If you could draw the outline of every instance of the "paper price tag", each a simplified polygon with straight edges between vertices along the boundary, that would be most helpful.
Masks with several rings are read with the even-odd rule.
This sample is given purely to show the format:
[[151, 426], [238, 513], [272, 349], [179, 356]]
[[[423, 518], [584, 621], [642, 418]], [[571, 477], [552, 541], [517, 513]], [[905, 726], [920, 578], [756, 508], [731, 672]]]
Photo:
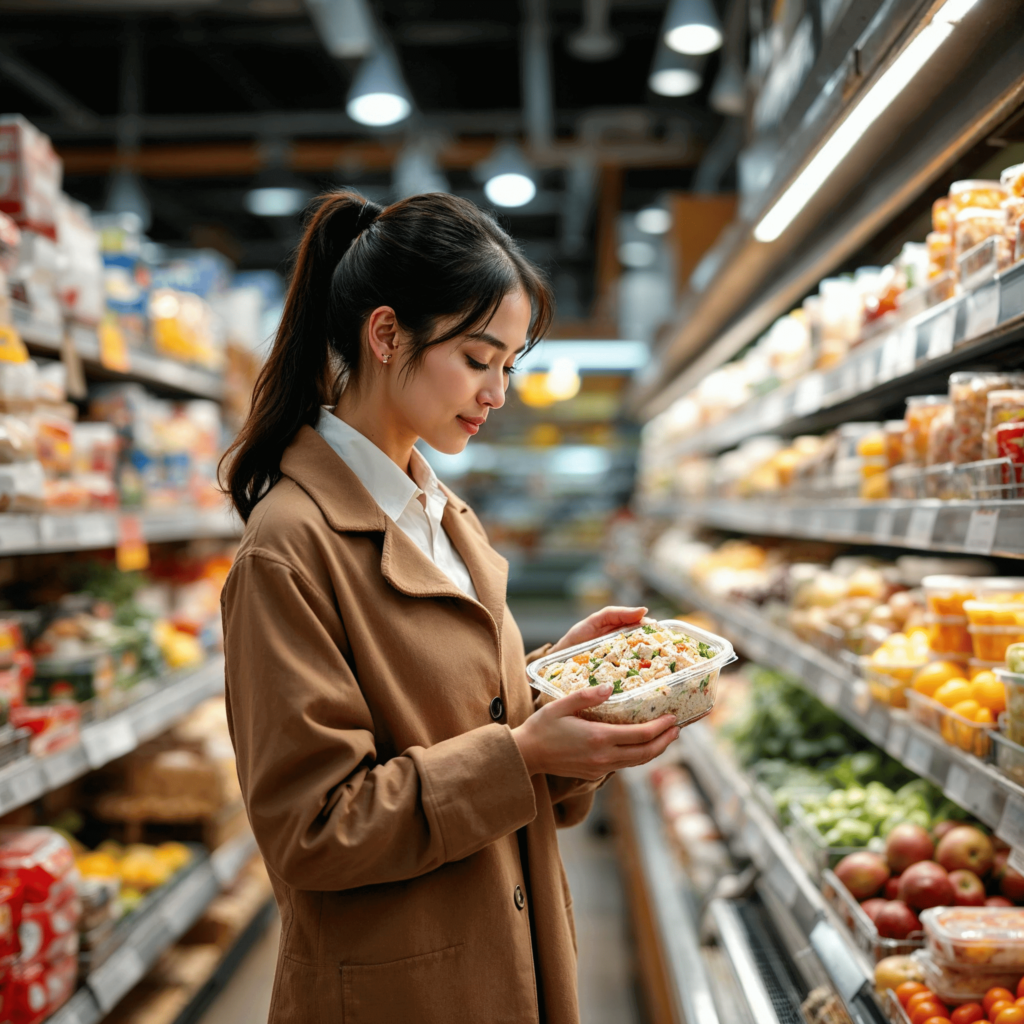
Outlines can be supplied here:
[[997, 326], [999, 313], [999, 285], [997, 281], [976, 290], [967, 296], [967, 315], [965, 337], [972, 338], [992, 330]]
[[918, 736], [911, 736], [908, 742], [903, 755], [903, 762], [909, 769], [917, 774], [927, 777], [931, 772], [932, 748], [927, 741]]
[[886, 709], [875, 705], [870, 711], [865, 726], [865, 731], [871, 740], [880, 746], [884, 746], [889, 722], [889, 715]]
[[872, 699], [869, 688], [864, 680], [857, 680], [854, 685], [853, 690], [853, 705], [854, 709], [859, 715], [864, 716], [867, 714], [872, 704]]
[[39, 521], [40, 538], [44, 546], [51, 547], [64, 547], [73, 548], [79, 545], [77, 517], [70, 516], [42, 515]]
[[905, 724], [894, 720], [891, 723], [885, 746], [886, 752], [892, 757], [897, 760], [901, 760], [904, 756], [907, 739], [907, 728]]
[[970, 773], [959, 764], [953, 763], [949, 768], [944, 788], [945, 794], [952, 802], [966, 808], [972, 783]]
[[931, 324], [927, 354], [927, 359], [935, 359], [952, 351], [954, 342], [956, 322], [956, 308], [950, 308], [934, 319]]
[[998, 836], [1013, 847], [1024, 848], [1024, 798], [1016, 794], [1011, 793], [1007, 797], [999, 823], [995, 830]]
[[916, 326], [904, 325], [898, 333], [898, 339], [895, 371], [897, 376], [911, 373], [914, 369], [916, 364], [917, 338]]
[[835, 708], [839, 704], [842, 693], [842, 686], [839, 680], [833, 676], [827, 673], [823, 673], [820, 678], [818, 686], [818, 697], [825, 705], [831, 708]]
[[869, 352], [862, 356], [858, 364], [857, 370], [858, 388], [861, 391], [866, 391], [873, 387], [876, 381], [876, 377], [880, 377], [876, 369], [878, 362], [876, 352]]
[[44, 792], [46, 787], [38, 766], [34, 764], [30, 764], [13, 771], [5, 778], [0, 781], [0, 813], [5, 813], [10, 810], [21, 806], [33, 800]]
[[95, 548], [112, 546], [116, 539], [116, 525], [110, 516], [98, 513], [80, 515], [77, 519], [78, 542], [84, 548]]
[[912, 511], [905, 535], [906, 542], [909, 546], [925, 548], [930, 547], [939, 511], [938, 507], [928, 506], [918, 506]]
[[819, 373], [810, 373], [801, 380], [795, 394], [794, 403], [794, 415], [800, 417], [812, 415], [820, 410], [824, 392], [824, 377]]
[[3, 523], [0, 529], [0, 551], [32, 551], [38, 547], [39, 536], [36, 517], [32, 516], [12, 515], [5, 515]]
[[873, 533], [873, 540], [879, 544], [888, 544], [892, 538], [895, 520], [895, 510], [888, 508], [882, 508], [877, 511], [874, 524]]
[[893, 331], [886, 336], [882, 344], [878, 376], [879, 381], [888, 381], [899, 374], [901, 334], [897, 331]]
[[146, 973], [146, 967], [137, 949], [130, 945], [126, 945], [113, 954], [108, 960], [89, 977], [88, 984], [103, 1013], [109, 1013], [127, 992], [131, 990]]
[[963, 548], [966, 552], [985, 555], [991, 554], [994, 544], [998, 525], [999, 511], [995, 509], [976, 509], [971, 512]]
[[44, 777], [49, 788], [55, 789], [76, 778], [81, 774], [84, 767], [75, 755], [79, 750], [75, 749], [55, 754], [43, 760], [41, 765]]
[[90, 767], [96, 769], [126, 754], [135, 749], [137, 742], [131, 723], [122, 716], [116, 716], [106, 722], [87, 727], [83, 732], [81, 741]]
[[844, 396], [855, 394], [858, 389], [858, 368], [854, 361], [848, 358], [841, 368], [839, 391]]

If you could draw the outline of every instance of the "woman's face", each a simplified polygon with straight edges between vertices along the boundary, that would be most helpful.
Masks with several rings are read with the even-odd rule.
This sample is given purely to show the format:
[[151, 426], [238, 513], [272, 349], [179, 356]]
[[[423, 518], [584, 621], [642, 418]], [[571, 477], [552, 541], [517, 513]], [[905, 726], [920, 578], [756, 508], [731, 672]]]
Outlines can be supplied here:
[[514, 362], [526, 343], [531, 317], [531, 306], [526, 294], [519, 291], [506, 295], [488, 324], [428, 349], [418, 367], [409, 376], [401, 372], [405, 354], [400, 351], [388, 378], [393, 407], [408, 429], [436, 450], [448, 454], [460, 453], [492, 412], [503, 405]]

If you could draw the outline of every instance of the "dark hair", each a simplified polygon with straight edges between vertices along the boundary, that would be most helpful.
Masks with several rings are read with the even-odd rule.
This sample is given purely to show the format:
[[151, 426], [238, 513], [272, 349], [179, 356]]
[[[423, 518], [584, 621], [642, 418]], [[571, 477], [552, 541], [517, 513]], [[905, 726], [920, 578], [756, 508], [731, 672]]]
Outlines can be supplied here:
[[[467, 200], [440, 193], [416, 195], [383, 208], [348, 190], [324, 193], [310, 204], [303, 236], [294, 256], [294, 267], [273, 348], [255, 383], [248, 418], [220, 464], [225, 489], [245, 521], [259, 500], [280, 477], [281, 456], [303, 424], [315, 425], [321, 406], [334, 402], [341, 375], [358, 376], [361, 357], [361, 328], [371, 312], [381, 306], [390, 306], [411, 338], [403, 372], [412, 372], [430, 348], [489, 321], [506, 295], [521, 289], [531, 301], [533, 312], [527, 347], [542, 337], [554, 315], [552, 294], [539, 271], [525, 258], [512, 238], [491, 218]], [[435, 337], [438, 322], [453, 316], [457, 321]]]

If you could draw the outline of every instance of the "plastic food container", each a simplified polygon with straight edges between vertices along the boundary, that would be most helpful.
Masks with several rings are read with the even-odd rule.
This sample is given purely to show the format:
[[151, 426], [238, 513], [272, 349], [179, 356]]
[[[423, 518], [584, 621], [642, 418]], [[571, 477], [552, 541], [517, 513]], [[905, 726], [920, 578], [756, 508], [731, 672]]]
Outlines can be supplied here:
[[[997, 730], [991, 734], [994, 742], [994, 759], [997, 766], [1003, 773], [1020, 785], [1024, 785], [1024, 746], [1016, 742], [1003, 732]], [[1000, 716], [1001, 725], [1005, 722], [1006, 715]]]
[[927, 948], [937, 963], [968, 968], [992, 968], [1017, 972], [1018, 978], [1024, 967], [1024, 908], [959, 906], [955, 907], [936, 907], [923, 911], [920, 916], [925, 931]]
[[880, 936], [874, 923], [834, 873], [826, 868], [821, 874], [821, 892], [836, 911], [852, 935], [858, 947], [870, 956], [876, 962], [890, 955], [908, 955], [924, 947], [924, 932], [916, 932], [906, 939], [894, 939]]
[[[637, 724], [653, 720], [665, 714], [675, 714], [678, 725], [684, 725], [706, 716], [714, 705], [720, 669], [736, 660], [732, 645], [725, 639], [680, 620], [660, 620], [656, 626], [645, 626], [626, 634], [616, 632], [539, 659], [527, 667], [532, 686], [556, 699], [587, 684], [587, 679], [565, 691], [550, 676], [552, 666], [566, 663], [603, 647], [621, 635], [638, 642], [630, 645], [636, 653], [651, 645], [658, 633], [680, 634], [689, 641], [684, 648], [697, 648], [697, 661], [658, 679], [643, 680], [639, 674], [631, 675], [616, 686], [617, 692], [601, 705], [580, 712], [580, 717], [610, 724]], [[579, 664], [585, 664], [595, 659], [585, 658]], [[634, 658], [639, 665], [645, 658]]]
[[971, 600], [965, 602], [964, 609], [970, 625], [983, 626], [1016, 626], [1021, 624], [1024, 619], [1024, 602], [1013, 600]]
[[912, 690], [906, 690], [906, 696], [911, 717], [942, 736], [949, 745], [957, 747], [983, 760], [990, 760], [992, 753], [991, 734], [996, 727], [995, 723], [976, 722], [957, 713], [931, 698]]
[[1005, 660], [1006, 651], [1012, 644], [1024, 641], [1024, 625], [1017, 626], [1003, 625], [986, 626], [978, 625], [969, 625], [968, 630], [971, 635], [972, 643], [975, 657], [986, 660]]
[[949, 233], [952, 228], [952, 211], [950, 199], [946, 195], [935, 200], [932, 206], [932, 227], [934, 232], [940, 232]]
[[998, 458], [995, 433], [996, 428], [1005, 423], [1018, 423], [1024, 420], [1024, 389], [1007, 389], [994, 391], [988, 393], [985, 428], [985, 458]]
[[980, 674], [984, 672], [994, 672], [1005, 667], [1005, 662], [1001, 661], [989, 661], [971, 657], [968, 661], [967, 679], [972, 682]]
[[973, 577], [946, 574], [925, 576], [922, 581], [927, 606], [930, 613], [942, 617], [960, 617], [965, 619], [964, 602], [975, 598], [977, 579]]
[[928, 444], [925, 465], [931, 467], [950, 463], [954, 433], [954, 426], [953, 413], [951, 404], [947, 404], [934, 417], [929, 425]]
[[926, 234], [926, 243], [929, 260], [929, 279], [935, 279], [947, 273], [952, 275], [954, 271], [953, 227], [951, 217], [948, 228], [943, 231], [934, 231]]
[[1024, 373], [971, 372], [966, 371], [952, 374], [949, 379], [949, 394], [953, 418], [953, 433], [950, 452], [951, 460], [958, 464], [981, 460], [984, 454], [983, 438], [988, 406], [988, 395], [994, 391], [1024, 388]]
[[873, 699], [890, 707], [905, 708], [907, 704], [905, 692], [914, 673], [921, 668], [921, 664], [896, 664], [878, 665], [871, 661], [870, 657], [860, 657], [861, 670]]
[[1005, 731], [1009, 738], [1016, 743], [1024, 744], [1024, 674], [1016, 672], [1003, 668], [994, 669], [996, 675], [1004, 685], [1006, 693], [1007, 707], [1005, 714]]
[[1000, 175], [1000, 184], [1007, 192], [1010, 196], [1024, 197], [1024, 163], [1005, 168]]
[[921, 395], [908, 397], [906, 401], [904, 448], [904, 461], [925, 465], [927, 454], [929, 429], [932, 421], [941, 410], [949, 405], [948, 397], [944, 395]]
[[997, 210], [1004, 199], [1008, 197], [1008, 190], [999, 181], [974, 179], [955, 182], [950, 186], [949, 193], [950, 209], [954, 216], [965, 208], [978, 208], [992, 210]]
[[912, 953], [913, 960], [921, 967], [925, 985], [943, 1002], [949, 1004], [959, 1004], [967, 1002], [980, 1002], [991, 987], [1003, 987], [1014, 991], [1021, 972], [986, 968], [971, 968], [946, 962], [931, 955], [930, 951], [926, 949]]
[[907, 424], [905, 420], [891, 420], [884, 423], [886, 457], [888, 468], [903, 464], [906, 459], [906, 454], [904, 442], [907, 431]]
[[960, 256], [992, 236], [1004, 237], [1005, 215], [1002, 210], [977, 207], [968, 207], [961, 210], [956, 214], [954, 230], [954, 250], [956, 255]]
[[960, 659], [971, 654], [973, 650], [971, 635], [968, 630], [968, 619], [964, 616], [941, 616], [928, 613], [925, 621], [928, 629], [929, 647], [935, 654]]

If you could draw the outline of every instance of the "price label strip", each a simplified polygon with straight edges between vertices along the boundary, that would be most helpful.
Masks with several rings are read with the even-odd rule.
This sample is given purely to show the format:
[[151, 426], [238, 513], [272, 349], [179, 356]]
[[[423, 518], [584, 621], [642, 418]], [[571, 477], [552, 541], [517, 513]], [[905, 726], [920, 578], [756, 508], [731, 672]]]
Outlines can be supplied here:
[[820, 700], [827, 706], [831, 708], [837, 707], [840, 702], [842, 693], [842, 686], [839, 680], [827, 672], [823, 672], [820, 677], [818, 685], [818, 695]]
[[915, 547], [927, 548], [931, 546], [939, 511], [938, 507], [932, 506], [920, 506], [913, 509], [906, 531], [906, 544]]
[[129, 944], [118, 949], [108, 960], [89, 976], [88, 985], [101, 1009], [106, 1015], [142, 978], [146, 972], [146, 965], [138, 951], [133, 945]]
[[908, 742], [903, 757], [903, 763], [912, 771], [924, 777], [929, 777], [931, 772], [932, 754], [932, 746], [920, 736], [912, 735]]
[[90, 767], [96, 769], [134, 750], [137, 745], [137, 740], [131, 724], [126, 717], [117, 716], [105, 722], [87, 727], [82, 734], [82, 745], [85, 750], [87, 760]]
[[1007, 797], [999, 823], [995, 830], [997, 835], [1011, 846], [1020, 849], [1024, 849], [1024, 798], [1017, 794], [1011, 793]]
[[879, 746], [884, 746], [889, 724], [889, 715], [885, 708], [876, 705], [870, 710], [865, 726], [865, 730], [869, 738]]
[[994, 282], [976, 290], [967, 296], [967, 317], [965, 334], [967, 338], [972, 338], [992, 330], [998, 325], [1000, 294], [998, 282]]
[[0, 550], [15, 552], [30, 552], [35, 550], [39, 543], [39, 533], [37, 523], [37, 517], [24, 515], [4, 515], [3, 529], [0, 529]]
[[789, 869], [780, 859], [775, 859], [765, 877], [769, 885], [786, 908], [791, 910], [795, 903], [798, 890], [798, 884]]
[[874, 524], [873, 533], [873, 539], [875, 543], [882, 544], [887, 544], [891, 541], [893, 533], [895, 521], [895, 511], [890, 508], [882, 508], [877, 511]]
[[794, 401], [794, 414], [798, 417], [808, 416], [818, 412], [821, 407], [824, 391], [824, 377], [819, 373], [810, 373], [802, 379], [796, 391]]
[[0, 809], [4, 812], [24, 805], [40, 796], [46, 789], [45, 781], [37, 764], [20, 766], [6, 777], [0, 780]]
[[951, 308], [934, 318], [931, 323], [927, 353], [927, 359], [933, 359], [938, 358], [951, 352], [954, 344], [956, 321], [956, 308]]
[[891, 723], [885, 746], [886, 752], [892, 757], [897, 760], [903, 759], [907, 738], [907, 726], [902, 722], [894, 720]]
[[39, 526], [40, 540], [45, 547], [70, 548], [75, 548], [79, 546], [78, 524], [77, 517], [72, 516], [44, 515], [40, 517]]
[[954, 762], [949, 768], [944, 788], [944, 794], [954, 803], [969, 810], [973, 809], [968, 803], [972, 786], [972, 775], [962, 766]]
[[964, 544], [964, 550], [970, 553], [988, 555], [992, 552], [998, 527], [999, 511], [995, 509], [975, 509], [971, 512]]

